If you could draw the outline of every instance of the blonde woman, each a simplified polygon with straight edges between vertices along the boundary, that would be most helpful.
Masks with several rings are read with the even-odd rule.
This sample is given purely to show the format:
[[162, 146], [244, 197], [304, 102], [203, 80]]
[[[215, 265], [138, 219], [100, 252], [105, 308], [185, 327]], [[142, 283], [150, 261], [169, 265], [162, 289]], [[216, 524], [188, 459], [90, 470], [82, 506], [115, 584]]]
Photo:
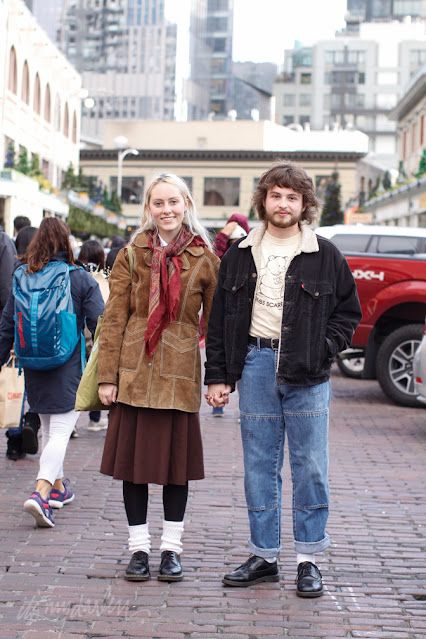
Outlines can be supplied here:
[[110, 420], [102, 459], [101, 472], [123, 481], [123, 498], [128, 521], [130, 561], [125, 576], [127, 580], [144, 581], [150, 579], [149, 556], [151, 548], [147, 517], [149, 483], [163, 485], [164, 522], [160, 548], [161, 556], [158, 580], [179, 581], [183, 578], [180, 558], [189, 480], [204, 478], [202, 442], [198, 415], [201, 393], [201, 379], [198, 326], [200, 309], [208, 320], [215, 288], [219, 261], [212, 251], [206, 232], [198, 220], [194, 201], [184, 181], [172, 174], [164, 173], [154, 178], [147, 187], [141, 227], [131, 239], [131, 256], [128, 248], [123, 248], [118, 255], [110, 277], [110, 295], [106, 309], [99, 350], [99, 397], [105, 405], [111, 405]]

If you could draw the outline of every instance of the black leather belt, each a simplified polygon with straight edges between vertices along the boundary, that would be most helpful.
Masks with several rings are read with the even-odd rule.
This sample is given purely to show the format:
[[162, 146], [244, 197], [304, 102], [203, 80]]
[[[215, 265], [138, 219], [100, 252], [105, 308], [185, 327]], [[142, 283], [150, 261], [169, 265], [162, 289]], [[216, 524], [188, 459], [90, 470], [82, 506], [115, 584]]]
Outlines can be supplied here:
[[249, 336], [248, 343], [255, 345], [259, 348], [270, 348], [275, 350], [279, 350], [279, 338], [269, 338]]

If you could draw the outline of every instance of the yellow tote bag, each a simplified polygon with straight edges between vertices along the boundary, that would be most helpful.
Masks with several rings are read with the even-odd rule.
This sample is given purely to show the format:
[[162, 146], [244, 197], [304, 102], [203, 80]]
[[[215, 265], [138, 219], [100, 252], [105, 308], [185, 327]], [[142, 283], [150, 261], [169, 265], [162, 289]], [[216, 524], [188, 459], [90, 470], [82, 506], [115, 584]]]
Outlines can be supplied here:
[[25, 389], [23, 372], [19, 373], [19, 369], [15, 365], [15, 358], [13, 355], [7, 364], [3, 366], [0, 372], [0, 428], [4, 428], [15, 427], [19, 425], [24, 394]]
[[99, 336], [103, 320], [103, 316], [99, 316], [95, 333], [93, 345], [89, 359], [84, 369], [77, 391], [75, 409], [77, 411], [85, 411], [108, 410], [109, 406], [104, 406], [100, 401], [98, 394], [98, 356]]

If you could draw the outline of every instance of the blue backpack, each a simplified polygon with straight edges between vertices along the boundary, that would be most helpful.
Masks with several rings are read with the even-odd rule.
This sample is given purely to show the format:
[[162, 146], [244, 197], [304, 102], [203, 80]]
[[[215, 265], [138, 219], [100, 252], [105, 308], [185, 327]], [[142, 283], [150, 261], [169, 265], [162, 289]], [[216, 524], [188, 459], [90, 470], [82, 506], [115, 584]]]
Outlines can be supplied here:
[[79, 268], [60, 261], [51, 261], [36, 273], [28, 273], [26, 264], [19, 266], [15, 271], [13, 277], [13, 292], [15, 304], [15, 323], [14, 348], [20, 367], [36, 370], [48, 370], [60, 367], [71, 357], [81, 337], [81, 333], [78, 329], [71, 292], [70, 271]]

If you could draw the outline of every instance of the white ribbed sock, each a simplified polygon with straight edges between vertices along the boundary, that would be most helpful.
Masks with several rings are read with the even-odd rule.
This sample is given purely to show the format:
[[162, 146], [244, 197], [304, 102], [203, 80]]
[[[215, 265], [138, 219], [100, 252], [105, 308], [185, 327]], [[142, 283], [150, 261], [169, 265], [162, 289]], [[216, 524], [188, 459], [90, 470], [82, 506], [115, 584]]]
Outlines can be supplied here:
[[181, 538], [183, 533], [184, 527], [184, 521], [179, 522], [163, 520], [163, 531], [161, 539], [160, 551], [168, 550], [173, 551], [180, 555], [182, 552], [182, 547]]
[[138, 551], [143, 551], [149, 554], [151, 547], [151, 538], [149, 532], [149, 524], [147, 523], [145, 524], [128, 526], [129, 534], [128, 542], [129, 548], [130, 553], [132, 554]]
[[277, 561], [277, 557], [275, 556], [276, 557], [268, 558], [263, 558], [266, 562], [271, 563], [271, 564], [276, 562]]
[[307, 554], [297, 553], [297, 565], [298, 565], [303, 562], [310, 562], [316, 565], [316, 562], [315, 555], [311, 555]]

